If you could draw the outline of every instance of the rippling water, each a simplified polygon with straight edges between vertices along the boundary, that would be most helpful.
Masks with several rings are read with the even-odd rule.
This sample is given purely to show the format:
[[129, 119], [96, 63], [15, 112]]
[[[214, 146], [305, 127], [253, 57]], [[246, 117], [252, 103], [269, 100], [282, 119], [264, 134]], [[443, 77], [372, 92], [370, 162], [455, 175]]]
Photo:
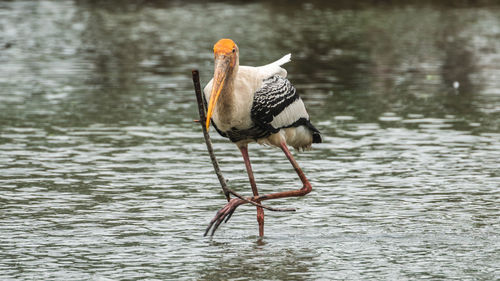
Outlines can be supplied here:
[[[500, 9], [494, 6], [412, 5], [355, 5], [320, 2], [191, 3], [151, 1], [129, 3], [85, 1], [0, 1], [0, 274], [2, 280], [194, 280], [328, 280], [495, 280], [499, 278], [500, 242]], [[308, 152], [295, 155], [313, 184], [313, 191], [305, 198], [276, 200], [269, 205], [298, 207], [297, 213], [266, 213], [266, 236], [259, 240], [254, 207], [244, 206], [211, 238], [202, 237], [205, 226], [225, 201], [214, 175], [198, 125], [192, 122], [197, 113], [189, 71], [199, 67], [205, 84], [212, 71], [211, 45], [222, 37], [231, 37], [239, 44], [242, 64], [263, 65], [291, 51], [294, 59], [287, 67], [290, 77], [305, 101], [315, 124], [323, 132], [324, 142]], [[281, 151], [256, 145], [249, 147], [261, 193], [297, 189], [301, 184]], [[216, 151], [230, 186], [243, 194], [251, 194], [239, 150], [213, 132]]]

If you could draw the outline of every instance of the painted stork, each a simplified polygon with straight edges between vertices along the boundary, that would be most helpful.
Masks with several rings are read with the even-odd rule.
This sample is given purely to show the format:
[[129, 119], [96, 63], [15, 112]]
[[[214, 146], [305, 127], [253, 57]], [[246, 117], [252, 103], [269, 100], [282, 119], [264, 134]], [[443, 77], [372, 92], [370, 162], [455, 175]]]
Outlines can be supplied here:
[[[242, 154], [254, 196], [250, 200], [259, 203], [264, 200], [307, 195], [312, 190], [311, 185], [287, 147], [288, 144], [298, 150], [310, 149], [312, 143], [322, 143], [320, 133], [311, 123], [303, 102], [292, 84], [286, 79], [287, 71], [280, 66], [290, 61], [290, 53], [272, 63], [259, 67], [239, 66], [239, 50], [236, 44], [230, 39], [221, 39], [214, 46], [214, 76], [204, 89], [204, 98], [208, 103], [206, 125], [208, 131], [211, 121], [219, 134], [230, 139], [238, 147]], [[303, 184], [302, 189], [259, 195], [248, 154], [248, 144], [252, 142], [279, 147], [283, 151], [295, 170]], [[237, 207], [246, 202], [238, 198], [234, 198], [228, 202], [226, 206], [219, 210], [208, 226], [204, 235], [206, 235], [213, 226], [212, 235], [223, 220], [227, 222]], [[257, 207], [257, 219], [259, 226], [259, 235], [264, 236], [264, 212], [261, 207]]]

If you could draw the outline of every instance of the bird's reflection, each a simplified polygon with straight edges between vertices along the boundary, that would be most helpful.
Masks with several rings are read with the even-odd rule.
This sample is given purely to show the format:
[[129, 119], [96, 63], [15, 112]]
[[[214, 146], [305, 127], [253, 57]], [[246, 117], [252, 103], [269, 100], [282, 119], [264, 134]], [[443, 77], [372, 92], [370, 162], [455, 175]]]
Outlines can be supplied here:
[[270, 238], [263, 237], [241, 245], [240, 243], [210, 242], [210, 248], [211, 255], [221, 255], [212, 258], [215, 262], [208, 263], [197, 271], [201, 280], [222, 280], [244, 278], [248, 280], [306, 280], [311, 275], [309, 269], [315, 262], [314, 255], [310, 249], [305, 249], [293, 248], [298, 245], [290, 246], [276, 240], [268, 241]]

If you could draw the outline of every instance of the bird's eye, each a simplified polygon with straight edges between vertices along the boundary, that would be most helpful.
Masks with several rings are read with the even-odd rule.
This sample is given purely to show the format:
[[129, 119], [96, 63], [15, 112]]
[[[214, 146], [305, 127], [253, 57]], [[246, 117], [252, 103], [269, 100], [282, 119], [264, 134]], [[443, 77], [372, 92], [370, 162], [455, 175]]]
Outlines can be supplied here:
[[233, 47], [232, 52], [235, 53], [236, 49], [234, 48]]

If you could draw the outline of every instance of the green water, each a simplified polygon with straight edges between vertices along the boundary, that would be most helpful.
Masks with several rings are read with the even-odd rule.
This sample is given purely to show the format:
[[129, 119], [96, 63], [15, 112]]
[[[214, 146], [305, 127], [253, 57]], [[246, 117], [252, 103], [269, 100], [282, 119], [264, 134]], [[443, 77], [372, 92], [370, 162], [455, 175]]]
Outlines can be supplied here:
[[[453, 280], [495, 280], [500, 278], [500, 159], [500, 8], [486, 3], [470, 5], [420, 3], [403, 5], [315, 1], [204, 2], [122, 1], [2, 1], [0, 5], [0, 275], [2, 280]], [[203, 237], [204, 228], [225, 201], [211, 167], [199, 126], [191, 121], [198, 117], [190, 70], [199, 68], [203, 84], [209, 80], [213, 69], [212, 45], [222, 37], [230, 37], [239, 44], [241, 65], [263, 65], [292, 52], [292, 62], [286, 65], [291, 80], [305, 102], [313, 122], [323, 134], [324, 143], [295, 157], [313, 184], [313, 191], [305, 197], [265, 202], [273, 206], [297, 207], [297, 213], [266, 213], [266, 236], [259, 240], [254, 206], [241, 206], [228, 224], [223, 224], [213, 238]], [[250, 153], [261, 194], [299, 188], [301, 184], [282, 152], [276, 149], [250, 145]], [[236, 147], [212, 131], [215, 149], [230, 186], [242, 194], [251, 195], [242, 159]]]

